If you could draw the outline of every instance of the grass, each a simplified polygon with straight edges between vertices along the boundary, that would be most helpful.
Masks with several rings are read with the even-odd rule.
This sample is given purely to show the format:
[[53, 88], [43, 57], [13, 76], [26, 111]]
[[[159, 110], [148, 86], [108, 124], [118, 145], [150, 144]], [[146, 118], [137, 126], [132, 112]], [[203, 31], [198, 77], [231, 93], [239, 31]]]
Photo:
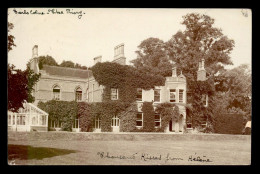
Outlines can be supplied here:
[[[95, 136], [101, 136], [101, 134], [87, 134], [87, 136], [91, 136], [91, 138], [78, 140], [77, 138], [73, 139], [68, 138], [72, 135], [82, 137], [86, 134], [77, 134], [67, 133], [67, 140], [64, 136], [60, 139], [46, 139], [47, 134], [44, 135], [44, 138], [39, 138], [42, 136], [32, 136], [30, 139], [26, 138], [30, 134], [19, 135], [19, 138], [13, 138], [9, 135], [8, 143], [12, 149], [21, 149], [12, 151], [17, 153], [22, 152], [25, 156], [18, 159], [18, 155], [8, 161], [18, 165], [249, 165], [251, 162], [251, 143], [250, 136], [246, 136], [239, 138], [234, 135], [230, 135], [223, 139], [220, 139], [218, 135], [207, 135], [211, 138], [198, 138], [193, 139], [185, 135], [177, 135], [180, 137], [171, 139], [167, 136], [162, 135], [156, 136], [153, 140], [149, 135], [142, 134], [141, 137], [130, 135], [128, 139], [124, 133], [122, 140], [117, 137], [120, 135], [115, 135], [115, 140], [111, 134], [103, 134], [103, 136], [109, 135], [110, 139], [103, 140], [100, 137], [95, 140]], [[202, 159], [208, 159], [212, 162], [189, 161], [190, 157], [194, 158], [199, 156]], [[49, 136], [53, 136], [53, 134], [49, 134]], [[28, 146], [30, 152], [28, 154]], [[202, 137], [206, 135], [199, 135]]]

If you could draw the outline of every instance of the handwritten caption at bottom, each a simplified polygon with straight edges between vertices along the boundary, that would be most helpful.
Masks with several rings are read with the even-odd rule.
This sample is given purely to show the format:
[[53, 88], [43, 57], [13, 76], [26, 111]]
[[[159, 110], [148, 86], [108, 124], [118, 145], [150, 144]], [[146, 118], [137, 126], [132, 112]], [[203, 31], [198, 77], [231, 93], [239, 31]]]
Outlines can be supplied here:
[[133, 160], [150, 161], [160, 161], [164, 160], [165, 162], [165, 163], [169, 161], [185, 161], [202, 162], [214, 162], [205, 156], [206, 155], [201, 156], [196, 154], [188, 156], [186, 159], [172, 156], [168, 153], [164, 156], [160, 154], [161, 155], [151, 155], [147, 153], [135, 153], [131, 155], [112, 155], [111, 153], [107, 152], [98, 152], [97, 155], [99, 158], [104, 159], [115, 159], [126, 160], [128, 159]]

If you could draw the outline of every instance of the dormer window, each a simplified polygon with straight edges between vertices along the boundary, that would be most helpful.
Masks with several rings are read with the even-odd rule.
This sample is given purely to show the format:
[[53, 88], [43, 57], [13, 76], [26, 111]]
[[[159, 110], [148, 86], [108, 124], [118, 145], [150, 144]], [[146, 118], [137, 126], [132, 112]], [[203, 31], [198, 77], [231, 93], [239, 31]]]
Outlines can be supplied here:
[[53, 100], [60, 100], [60, 88], [57, 84], [53, 89]]
[[78, 101], [82, 101], [82, 90], [79, 86], [76, 90], [75, 95], [75, 100]]
[[111, 88], [111, 100], [118, 100], [118, 89], [116, 88]]

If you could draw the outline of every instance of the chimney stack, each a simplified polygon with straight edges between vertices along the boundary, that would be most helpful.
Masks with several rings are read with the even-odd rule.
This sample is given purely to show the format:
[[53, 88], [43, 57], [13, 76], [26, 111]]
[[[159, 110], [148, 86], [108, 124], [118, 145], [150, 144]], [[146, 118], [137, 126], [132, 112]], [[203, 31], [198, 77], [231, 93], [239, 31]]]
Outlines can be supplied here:
[[114, 60], [111, 62], [117, 63], [123, 65], [127, 64], [126, 63], [126, 59], [124, 55], [124, 43], [123, 43], [119, 45], [114, 48]]
[[176, 66], [173, 66], [172, 71], [172, 77], [177, 77], [177, 70]]
[[32, 49], [32, 58], [37, 58], [38, 56], [38, 45], [35, 45]]
[[94, 65], [97, 63], [102, 61], [102, 56], [101, 55], [94, 58]]
[[35, 45], [32, 49], [32, 58], [30, 62], [30, 69], [34, 71], [34, 73], [39, 73], [38, 57], [38, 45]]
[[200, 63], [199, 61], [199, 68], [197, 74], [197, 81], [205, 81], [206, 79], [206, 71], [204, 65], [204, 59], [202, 59]]
[[114, 60], [120, 58], [120, 57], [124, 57], [124, 43], [123, 43], [119, 45], [114, 48]]

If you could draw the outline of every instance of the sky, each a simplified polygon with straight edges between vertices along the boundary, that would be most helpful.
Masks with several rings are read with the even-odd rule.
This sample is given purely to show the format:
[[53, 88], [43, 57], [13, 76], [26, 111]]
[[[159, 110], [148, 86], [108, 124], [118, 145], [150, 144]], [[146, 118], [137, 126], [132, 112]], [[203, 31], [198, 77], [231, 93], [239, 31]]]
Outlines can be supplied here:
[[100, 55], [102, 56], [102, 62], [107, 61], [112, 61], [114, 57], [114, 47], [122, 43], [125, 45], [124, 50], [127, 63], [137, 57], [135, 52], [142, 41], [150, 37], [158, 38], [164, 41], [167, 41], [180, 30], [184, 32], [185, 28], [181, 23], [182, 17], [188, 13], [196, 12], [201, 14], [205, 14], [215, 19], [215, 23], [214, 27], [221, 28], [224, 35], [235, 41], [235, 46], [230, 56], [234, 65], [225, 67], [228, 69], [236, 67], [242, 64], [248, 64], [251, 68], [252, 32], [252, 14], [250, 9], [188, 9], [160, 8], [143, 9], [139, 8], [135, 9], [119, 8], [54, 8], [10, 8], [8, 11], [8, 22], [14, 23], [14, 29], [9, 33], [15, 36], [14, 42], [17, 46], [8, 52], [8, 63], [14, 64], [18, 68], [24, 70], [28, 61], [32, 58], [32, 49], [34, 45], [38, 45], [38, 56], [51, 56], [60, 64], [63, 60], [70, 61], [89, 67], [94, 65], [93, 58]]

